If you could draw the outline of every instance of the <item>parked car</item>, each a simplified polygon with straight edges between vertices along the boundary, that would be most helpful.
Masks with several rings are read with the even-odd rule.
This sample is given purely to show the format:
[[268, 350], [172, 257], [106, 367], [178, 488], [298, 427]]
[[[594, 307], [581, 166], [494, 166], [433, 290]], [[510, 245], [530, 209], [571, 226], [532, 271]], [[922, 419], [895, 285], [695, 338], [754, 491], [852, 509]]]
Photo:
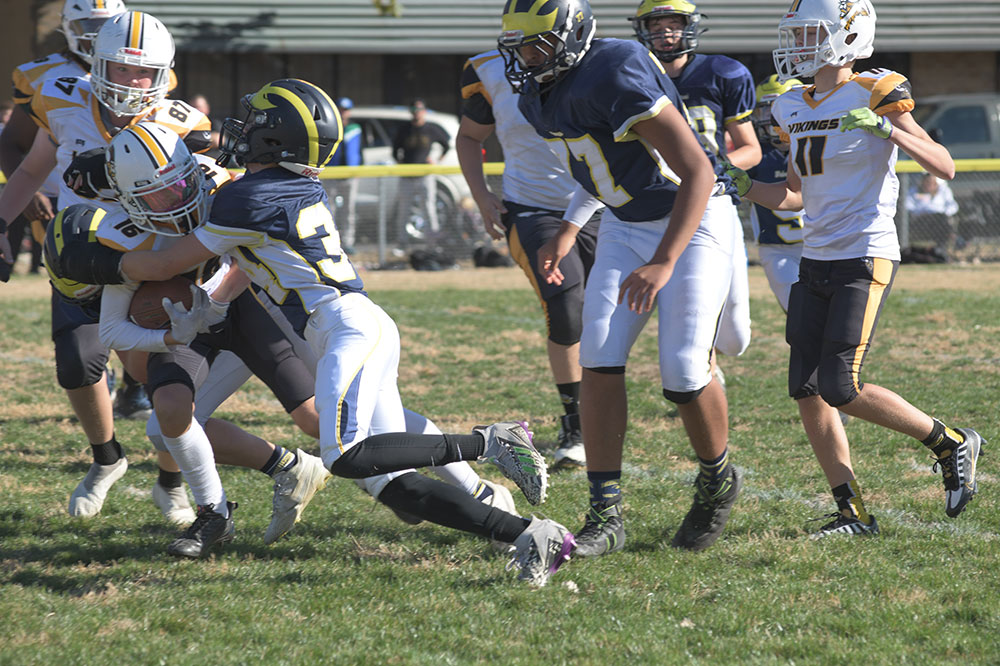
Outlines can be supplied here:
[[[463, 245], [471, 247], [480, 242], [486, 237], [479, 222], [471, 219], [460, 203], [471, 194], [462, 174], [437, 175], [437, 210], [441, 230], [437, 238], [433, 238], [421, 208], [416, 204], [408, 217], [406, 228], [407, 240], [412, 243], [431, 242], [441, 245]], [[396, 165], [392, 152], [393, 139], [400, 128], [411, 122], [412, 114], [407, 106], [356, 106], [351, 111], [351, 120], [362, 127], [362, 156], [365, 165]], [[359, 241], [374, 242], [381, 208], [387, 227], [387, 239], [390, 244], [395, 243], [399, 234], [396, 228], [397, 212], [396, 205], [399, 179], [395, 177], [360, 178], [357, 207]], [[451, 145], [444, 155], [438, 145], [433, 146], [431, 157], [440, 165], [459, 165], [454, 146], [460, 120], [456, 115], [428, 110], [425, 120], [442, 128], [451, 139]]]
[[1000, 93], [976, 93], [957, 95], [940, 95], [919, 99], [913, 112], [914, 118], [934, 139], [948, 148], [954, 159], [1000, 158]]

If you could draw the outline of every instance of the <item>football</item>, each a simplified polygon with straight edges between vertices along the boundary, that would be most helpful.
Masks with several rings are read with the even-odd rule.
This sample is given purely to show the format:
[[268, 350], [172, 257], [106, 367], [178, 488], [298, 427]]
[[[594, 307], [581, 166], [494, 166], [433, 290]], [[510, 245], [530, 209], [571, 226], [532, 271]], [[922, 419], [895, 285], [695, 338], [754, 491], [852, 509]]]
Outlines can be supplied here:
[[180, 275], [165, 281], [151, 281], [143, 282], [135, 292], [132, 299], [129, 310], [129, 318], [136, 325], [149, 329], [167, 329], [170, 325], [169, 317], [162, 306], [162, 300], [165, 296], [175, 303], [180, 302], [187, 308], [191, 307], [193, 298], [190, 290], [191, 280]]

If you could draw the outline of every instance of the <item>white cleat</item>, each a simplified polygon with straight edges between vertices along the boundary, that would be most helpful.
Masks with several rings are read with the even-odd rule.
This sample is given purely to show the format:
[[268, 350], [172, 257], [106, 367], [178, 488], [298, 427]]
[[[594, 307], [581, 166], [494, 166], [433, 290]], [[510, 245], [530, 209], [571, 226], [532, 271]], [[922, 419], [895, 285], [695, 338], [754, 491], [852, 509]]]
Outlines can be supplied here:
[[95, 462], [91, 466], [86, 476], [78, 485], [72, 493], [69, 503], [68, 511], [71, 516], [88, 518], [99, 514], [102, 508], [108, 492], [113, 484], [125, 474], [128, 466], [126, 458], [123, 457], [111, 465], [101, 465]]
[[503, 422], [487, 426], [480, 426], [473, 429], [484, 437], [486, 446], [480, 461], [489, 461], [496, 465], [504, 475], [518, 486], [531, 504], [536, 505], [545, 500], [548, 475], [547, 467], [543, 457], [533, 446], [531, 436], [523, 422]]
[[526, 582], [535, 587], [545, 586], [550, 575], [569, 559], [576, 544], [574, 536], [563, 526], [552, 520], [532, 517], [531, 523], [514, 542], [516, 551], [513, 558], [508, 565], [508, 569], [519, 567], [518, 579]]
[[324, 466], [322, 460], [299, 449], [297, 453], [298, 461], [292, 468], [274, 475], [274, 492], [272, 506], [272, 518], [264, 537], [264, 544], [271, 544], [291, 530], [317, 491], [323, 488], [332, 475]]
[[175, 488], [165, 488], [157, 481], [152, 488], [152, 499], [168, 522], [181, 526], [189, 526], [195, 521], [196, 517], [183, 484]]

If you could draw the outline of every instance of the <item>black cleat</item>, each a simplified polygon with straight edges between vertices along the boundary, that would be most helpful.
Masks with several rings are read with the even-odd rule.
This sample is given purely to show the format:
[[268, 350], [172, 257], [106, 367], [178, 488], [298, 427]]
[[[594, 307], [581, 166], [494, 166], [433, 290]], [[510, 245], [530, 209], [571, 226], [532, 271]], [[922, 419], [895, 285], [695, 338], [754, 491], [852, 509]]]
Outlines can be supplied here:
[[698, 477], [695, 482], [695, 494], [692, 506], [671, 542], [672, 547], [695, 551], [701, 551], [711, 546], [721, 535], [741, 488], [742, 480], [740, 473], [732, 466], [732, 473], [715, 492], [710, 494], [708, 490], [702, 483], [702, 476]]
[[879, 528], [874, 516], [870, 516], [871, 522], [867, 525], [855, 516], [836, 512], [813, 520], [821, 520], [832, 517], [834, 520], [826, 524], [810, 535], [811, 539], [816, 540], [835, 535], [850, 535], [873, 536], [879, 534]]
[[576, 547], [574, 554], [580, 557], [597, 557], [621, 550], [624, 546], [626, 538], [623, 522], [620, 500], [609, 504], [602, 503], [597, 505], [592, 505], [586, 517], [584, 526], [576, 535]]
[[143, 385], [125, 383], [118, 391], [114, 401], [114, 417], [117, 419], [148, 420], [154, 409]]
[[229, 516], [225, 518], [214, 510], [214, 505], [199, 506], [195, 520], [182, 536], [172, 542], [168, 547], [167, 552], [175, 556], [195, 559], [207, 556], [213, 546], [232, 541], [235, 533], [233, 517], [233, 511], [238, 507], [237, 503], [227, 502]]

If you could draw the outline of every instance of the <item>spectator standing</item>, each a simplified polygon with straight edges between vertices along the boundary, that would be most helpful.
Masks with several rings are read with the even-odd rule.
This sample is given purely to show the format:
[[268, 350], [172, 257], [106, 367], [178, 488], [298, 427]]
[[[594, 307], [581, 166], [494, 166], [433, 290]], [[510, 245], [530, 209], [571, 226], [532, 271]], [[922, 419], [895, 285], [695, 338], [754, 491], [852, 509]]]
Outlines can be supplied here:
[[[399, 164], [435, 164], [435, 160], [431, 157], [432, 147], [436, 143], [441, 146], [442, 151], [438, 159], [448, 152], [450, 145], [450, 137], [440, 126], [426, 121], [426, 103], [418, 98], [411, 103], [412, 122], [400, 128], [393, 141], [393, 157]], [[400, 178], [398, 202], [398, 233], [400, 242], [407, 241], [406, 227], [415, 203], [419, 200], [429, 233], [437, 233], [440, 227], [436, 207], [436, 179], [433, 174]]]
[[[358, 166], [363, 163], [362, 150], [362, 132], [360, 124], [349, 121], [354, 104], [349, 97], [342, 97], [337, 102], [343, 125], [343, 139], [327, 166]], [[356, 204], [359, 182], [356, 177], [333, 180], [336, 193], [343, 200], [340, 209], [344, 214], [335, 216], [335, 221], [341, 236], [342, 249], [348, 254], [353, 254], [356, 238]]]

